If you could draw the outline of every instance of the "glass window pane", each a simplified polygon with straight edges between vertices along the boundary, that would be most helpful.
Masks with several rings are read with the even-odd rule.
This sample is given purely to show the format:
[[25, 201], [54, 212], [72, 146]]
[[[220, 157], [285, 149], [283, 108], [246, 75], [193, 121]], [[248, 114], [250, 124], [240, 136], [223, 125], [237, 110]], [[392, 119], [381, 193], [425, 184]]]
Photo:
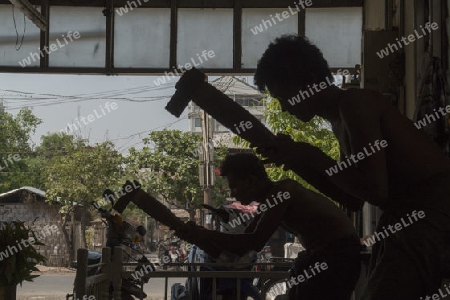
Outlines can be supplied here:
[[[66, 7], [50, 6], [50, 22], [49, 45], [51, 50], [52, 45], [55, 45], [54, 50], [49, 55], [49, 65], [61, 67], [105, 67], [106, 37], [106, 17], [102, 14], [103, 7]], [[78, 39], [75, 37], [70, 39], [69, 34], [79, 33]]]
[[242, 18], [242, 68], [256, 68], [257, 62], [272, 41], [277, 37], [284, 34], [297, 34], [298, 30], [298, 16], [296, 8], [291, 9], [287, 8], [253, 8], [251, 9], [243, 9]]
[[196, 9], [184, 8], [178, 10], [178, 31], [177, 54], [177, 62], [179, 65], [186, 66], [186, 64], [197, 65], [196, 68], [233, 68], [233, 9]]
[[116, 11], [115, 16], [114, 63], [115, 67], [152, 68], [169, 68], [170, 51], [167, 50], [170, 48], [170, 9], [166, 8], [144, 8], [138, 9], [134, 8], [133, 10], [120, 16]]
[[362, 7], [344, 7], [342, 8], [312, 8], [306, 10], [306, 36], [317, 46], [321, 49], [330, 67], [353, 67], [357, 64], [361, 64], [361, 49], [362, 27]]
[[[24, 22], [24, 16], [18, 8], [14, 8], [14, 19], [13, 17], [13, 5], [0, 5], [0, 66], [13, 66], [20, 67], [22, 64], [24, 67], [31, 66], [39, 66], [41, 57], [39, 52], [40, 42], [40, 29], [35, 25], [26, 17]], [[22, 45], [20, 47], [22, 36], [24, 36]], [[40, 6], [36, 8], [40, 11]], [[16, 50], [16, 39], [17, 41], [17, 50]], [[16, 25], [14, 25], [14, 20]]]

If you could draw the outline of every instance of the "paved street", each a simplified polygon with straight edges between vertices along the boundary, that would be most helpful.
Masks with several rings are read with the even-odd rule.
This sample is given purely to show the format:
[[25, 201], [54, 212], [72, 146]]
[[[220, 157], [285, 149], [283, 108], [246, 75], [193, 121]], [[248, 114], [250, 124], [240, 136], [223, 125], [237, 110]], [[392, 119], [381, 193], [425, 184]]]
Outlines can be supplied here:
[[[71, 293], [75, 276], [74, 273], [65, 275], [59, 274], [43, 275], [35, 279], [35, 282], [25, 282], [22, 287], [18, 286], [17, 293], [17, 300], [64, 300], [67, 293]], [[145, 300], [160, 300], [164, 299], [164, 278], [155, 278], [148, 281], [150, 282], [143, 287], [148, 296]], [[170, 288], [172, 284], [179, 282], [184, 284], [185, 279], [181, 278], [177, 279], [173, 278], [169, 280], [168, 291], [170, 300]]]

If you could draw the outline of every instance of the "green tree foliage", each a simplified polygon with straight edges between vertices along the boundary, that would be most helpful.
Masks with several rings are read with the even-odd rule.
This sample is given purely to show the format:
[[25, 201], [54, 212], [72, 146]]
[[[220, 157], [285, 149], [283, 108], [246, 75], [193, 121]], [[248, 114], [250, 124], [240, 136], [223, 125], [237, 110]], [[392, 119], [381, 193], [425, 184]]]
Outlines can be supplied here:
[[[199, 208], [203, 202], [203, 189], [199, 183], [199, 159], [198, 152], [203, 150], [198, 146], [201, 142], [201, 136], [197, 134], [189, 132], [182, 132], [178, 130], [164, 130], [151, 132], [148, 138], [143, 139], [145, 146], [140, 151], [131, 147], [129, 156], [127, 158], [127, 174], [141, 182], [143, 189], [152, 195], [180, 208], [185, 209], [189, 212], [192, 218], [195, 209]], [[216, 175], [216, 183], [213, 192], [214, 205], [225, 202], [225, 194], [220, 192], [224, 184], [224, 180]], [[225, 151], [223, 148], [216, 151], [216, 166], [224, 158]]]
[[75, 140], [75, 136], [62, 133], [55, 133], [49, 134], [41, 137], [41, 142], [40, 146], [36, 148], [37, 154], [46, 160], [50, 160], [54, 157], [58, 156], [62, 156], [69, 152], [74, 150], [76, 146]]
[[19, 110], [19, 112], [15, 117], [11, 114], [7, 112], [0, 112], [0, 151], [15, 151], [29, 152], [33, 149], [29, 143], [31, 134], [34, 133], [38, 125], [42, 123], [42, 120], [38, 118], [32, 113], [31, 109], [26, 108]]
[[[34, 281], [32, 280], [40, 275], [32, 274], [32, 272], [39, 271], [35, 265], [46, 261], [45, 257], [38, 253], [38, 251], [31, 245], [40, 246], [45, 246], [37, 237], [36, 234], [31, 228], [26, 226], [24, 222], [18, 221], [13, 221], [11, 222], [0, 222], [0, 249], [4, 250], [0, 262], [0, 283], [0, 287], [22, 285], [23, 281]], [[13, 253], [12, 247], [16, 247]], [[28, 242], [23, 243], [24, 240]]]
[[26, 161], [28, 168], [27, 179], [28, 185], [44, 190], [47, 190], [47, 178], [45, 172], [46, 167], [54, 157], [62, 156], [73, 150], [75, 145], [74, 136], [65, 134], [59, 134], [53, 133], [41, 137], [41, 144], [36, 149], [33, 157], [29, 157]]
[[[63, 213], [63, 221], [62, 230], [66, 236], [65, 227], [67, 221], [70, 214], [74, 211], [75, 205], [81, 209], [81, 215], [82, 233], [84, 233], [89, 220], [89, 211], [91, 207], [90, 202], [101, 200], [103, 191], [107, 188], [114, 185], [118, 185], [120, 168], [122, 164], [122, 156], [114, 149], [114, 145], [110, 142], [106, 142], [92, 146], [88, 145], [85, 140], [75, 140], [63, 135], [54, 135], [44, 139], [46, 148], [38, 149], [44, 153], [48, 153], [50, 158], [47, 162], [45, 167], [44, 174], [47, 179], [46, 185], [47, 189], [46, 194], [47, 200], [52, 204], [60, 205], [60, 212]], [[85, 236], [83, 234], [81, 247], [85, 247]], [[71, 241], [66, 238], [66, 242], [71, 246]], [[47, 147], [52, 144], [55, 148]]]
[[[265, 110], [265, 115], [266, 123], [274, 134], [280, 133], [288, 135], [295, 141], [306, 142], [321, 149], [325, 153], [334, 159], [339, 160], [339, 143], [330, 129], [329, 125], [325, 120], [318, 117], [313, 118], [311, 121], [306, 123], [299, 120], [294, 116], [281, 110], [281, 106], [278, 100], [274, 98], [270, 98], [266, 103]], [[288, 178], [298, 181], [307, 188], [317, 191], [317, 190], [292, 171], [283, 169], [282, 167], [271, 166], [266, 169], [268, 174], [271, 179], [276, 181]], [[250, 144], [245, 141], [237, 139], [237, 142], [247, 146]]]
[[75, 202], [81, 205], [89, 207], [91, 201], [97, 200], [101, 199], [102, 192], [108, 187], [117, 184], [119, 177], [119, 168], [122, 162], [122, 156], [114, 149], [114, 145], [110, 142], [106, 142], [90, 146], [84, 140], [76, 140], [71, 144], [67, 142], [67, 148], [63, 151], [64, 155], [54, 155], [48, 162], [45, 171], [45, 175], [47, 179], [47, 195], [50, 202], [57, 202], [63, 206], [63, 210], [71, 208]]
[[21, 109], [18, 114], [14, 116], [8, 112], [0, 111], [0, 193], [26, 185], [30, 185], [28, 178], [30, 172], [28, 163], [33, 157], [32, 152], [33, 148], [30, 142], [30, 137], [35, 131], [37, 126], [43, 122], [34, 115], [30, 109]]

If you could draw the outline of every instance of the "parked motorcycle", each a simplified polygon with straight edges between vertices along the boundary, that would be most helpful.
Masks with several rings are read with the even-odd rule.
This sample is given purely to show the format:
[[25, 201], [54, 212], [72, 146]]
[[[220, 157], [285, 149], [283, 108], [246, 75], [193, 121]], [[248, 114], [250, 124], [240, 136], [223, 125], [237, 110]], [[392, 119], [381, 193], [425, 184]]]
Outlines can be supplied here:
[[[110, 200], [111, 204], [111, 209], [107, 210], [103, 209], [96, 202], [91, 203], [99, 213], [107, 226], [106, 239], [106, 247], [111, 247], [112, 258], [114, 247], [119, 246], [123, 248], [123, 262], [137, 262], [143, 264], [133, 269], [138, 273], [144, 275], [138, 278], [132, 277], [122, 277], [122, 287], [121, 291], [123, 300], [132, 300], [136, 298], [143, 299], [147, 297], [144, 291], [140, 288], [142, 279], [145, 284], [150, 280], [149, 272], [156, 270], [155, 267], [139, 249], [138, 245], [143, 236], [147, 233], [143, 226], [134, 227], [120, 216], [122, 210], [114, 206], [114, 198], [107, 195], [114, 195], [113, 191], [107, 190], [104, 193], [104, 197]], [[88, 250], [88, 265], [98, 264], [101, 260], [102, 255], [99, 251]], [[89, 269], [88, 276], [99, 274], [101, 271], [100, 267]], [[66, 300], [71, 299], [77, 299], [75, 292], [66, 296]], [[112, 282], [109, 291], [110, 300], [112, 299], [113, 291]], [[76, 261], [72, 266], [76, 269]]]
[[167, 259], [165, 258], [169, 257], [169, 252], [164, 242], [160, 242], [158, 246], [158, 253], [159, 265], [163, 267], [164, 270], [168, 269], [167, 268], [166, 261]]
[[[173, 263], [182, 263], [181, 256], [177, 246], [172, 245], [171, 247], [170, 245], [170, 251], [169, 251], [172, 264]], [[176, 268], [177, 270], [181, 270], [180, 266], [177, 266]]]
[[[270, 262], [271, 258], [273, 257], [271, 252], [271, 248], [269, 245], [265, 245], [262, 250], [258, 253], [257, 258], [258, 256], [257, 262], [263, 263], [267, 263]], [[266, 271], [271, 270], [271, 266], [269, 265], [258, 265], [256, 268], [257, 271]]]
[[[286, 295], [289, 289], [287, 284], [288, 278], [279, 279], [263, 278], [255, 278], [254, 283], [258, 290], [262, 290], [264, 286], [264, 291], [262, 294], [264, 300], [275, 300], [277, 296], [282, 295]], [[266, 267], [256, 268], [257, 271], [289, 271], [294, 263], [294, 259], [288, 258], [276, 257], [270, 256], [263, 262], [270, 263], [284, 263], [284, 265], [266, 265]]]
[[[243, 218], [241, 218], [241, 226], [232, 228], [229, 225], [232, 220], [241, 216], [241, 214], [252, 210], [255, 207], [248, 206], [244, 206], [238, 203], [233, 203], [213, 210], [209, 207], [205, 206], [219, 217], [220, 230], [225, 232], [238, 234], [244, 232], [246, 227], [250, 224], [251, 220], [246, 220], [245, 223]], [[259, 294], [260, 299], [269, 300], [273, 300], [278, 296], [287, 294], [287, 279], [256, 278], [254, 279], [248, 279], [245, 284], [241, 282], [241, 286], [250, 290], [248, 286], [252, 284], [252, 290], [257, 290]], [[277, 257], [273, 257], [270, 245], [266, 245], [256, 255], [256, 262], [261, 263], [284, 263], [278, 266], [270, 265], [256, 265], [252, 270], [259, 271], [288, 271], [291, 267], [294, 260]], [[247, 257], [247, 262], [255, 262], [255, 259], [250, 259]], [[234, 286], [235, 287], [237, 281], [233, 280]], [[250, 292], [250, 297], [254, 293]], [[258, 299], [256, 296], [254, 299]]]
[[[216, 283], [217, 290], [216, 294], [222, 296], [222, 300], [233, 300], [237, 299], [236, 279], [232, 278], [217, 278]], [[240, 299], [247, 299], [247, 297], [256, 300], [261, 300], [262, 299], [260, 292], [253, 284], [253, 278], [242, 278], [240, 283], [241, 287], [241, 292]], [[199, 299], [205, 299], [207, 300], [212, 299], [212, 285], [213, 278], [199, 278], [199, 284], [200, 288], [199, 293]], [[188, 262], [213, 263], [217, 262], [201, 249], [193, 245], [191, 260]], [[255, 261], [256, 257], [256, 253], [250, 253], [245, 257], [240, 259], [237, 263], [250, 263]], [[221, 267], [222, 268], [214, 267], [200, 267], [200, 271], [227, 271], [232, 270], [236, 271], [236, 269]], [[238, 269], [241, 270], [251, 271], [251, 267]], [[237, 256], [232, 258], [237, 259]]]

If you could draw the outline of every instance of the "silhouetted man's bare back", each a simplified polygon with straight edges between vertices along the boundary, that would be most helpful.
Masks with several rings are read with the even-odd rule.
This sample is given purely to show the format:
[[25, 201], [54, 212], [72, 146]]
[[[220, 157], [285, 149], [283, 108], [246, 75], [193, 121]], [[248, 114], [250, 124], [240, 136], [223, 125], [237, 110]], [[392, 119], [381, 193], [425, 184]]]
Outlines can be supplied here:
[[282, 36], [270, 45], [259, 62], [255, 76], [255, 82], [260, 90], [268, 89], [271, 95], [279, 100], [282, 108], [306, 123], [316, 115], [329, 121], [339, 142], [341, 153], [340, 162], [336, 162], [317, 148], [305, 143], [293, 142], [281, 137], [268, 149], [259, 150], [276, 164], [284, 164], [315, 185], [318, 181], [323, 189], [339, 189], [352, 197], [357, 206], [360, 199], [378, 206], [385, 211], [378, 224], [377, 233], [406, 220], [413, 211], [423, 210], [425, 218], [402, 228], [374, 245], [368, 286], [362, 300], [411, 299], [432, 294], [438, 290], [442, 277], [442, 262], [449, 246], [450, 218], [450, 161], [430, 138], [419, 130], [378, 92], [367, 90], [343, 90], [331, 85], [298, 101], [291, 101], [299, 94], [304, 95], [303, 91], [327, 81], [332, 77], [327, 63], [319, 49], [304, 38], [295, 36]]
[[[306, 189], [296, 182], [291, 180], [283, 180], [274, 184], [263, 199], [257, 199], [260, 204], [269, 203], [270, 207], [259, 215], [255, 213], [255, 218], [243, 234], [232, 234], [220, 233], [204, 229], [204, 232], [194, 232], [189, 236], [190, 240], [202, 246], [206, 242], [216, 245], [218, 249], [241, 255], [251, 250], [260, 251], [273, 233], [279, 226], [283, 226], [291, 232], [297, 235], [305, 248], [315, 252], [320, 251], [332, 242], [344, 237], [357, 234], [349, 218], [336, 207], [331, 201], [316, 193]], [[290, 197], [274, 200], [272, 196], [276, 196], [279, 192], [288, 193]]]
[[[291, 291], [292, 300], [301, 295], [303, 299], [340, 300], [349, 300], [359, 275], [360, 265], [360, 243], [354, 227], [348, 217], [329, 200], [317, 193], [306, 189], [298, 183], [292, 180], [273, 182], [269, 179], [260, 160], [252, 154], [242, 153], [227, 156], [221, 168], [221, 174], [226, 176], [232, 195], [245, 206], [256, 200], [260, 203], [251, 223], [242, 234], [230, 234], [209, 230], [191, 223], [185, 224], [164, 206], [151, 196], [139, 189], [121, 197], [116, 206], [121, 211], [131, 201], [157, 220], [175, 230], [176, 235], [198, 246], [215, 258], [239, 257], [250, 251], [260, 251], [278, 227], [282, 226], [298, 236], [306, 250], [296, 260], [292, 276], [297, 280], [311, 265], [323, 263], [327, 269], [311, 278], [293, 284]], [[235, 220], [230, 220], [229, 224], [236, 224]]]
[[388, 145], [384, 150], [373, 153], [373, 157], [367, 157], [358, 164], [359, 172], [365, 176], [360, 180], [373, 180], [381, 185], [388, 181], [387, 193], [376, 199], [367, 198], [368, 201], [376, 205], [385, 206], [388, 198], [401, 193], [404, 186], [413, 187], [437, 175], [450, 172], [450, 162], [441, 149], [423, 132], [417, 129], [411, 121], [403, 115], [384, 97], [376, 92], [364, 90], [349, 90], [343, 92], [340, 108], [341, 119], [333, 124], [333, 131], [339, 141], [342, 153], [346, 156], [359, 151], [378, 140], [386, 140]]

